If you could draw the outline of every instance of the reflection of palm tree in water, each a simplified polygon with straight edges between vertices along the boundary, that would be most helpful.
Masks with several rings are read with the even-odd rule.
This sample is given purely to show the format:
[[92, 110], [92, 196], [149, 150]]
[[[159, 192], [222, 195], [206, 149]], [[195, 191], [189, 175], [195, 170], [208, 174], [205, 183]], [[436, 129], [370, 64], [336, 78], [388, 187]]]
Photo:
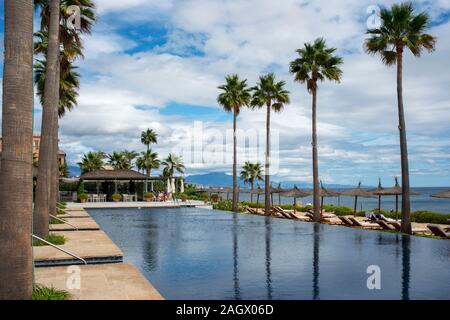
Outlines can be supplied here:
[[313, 251], [313, 300], [319, 300], [319, 253], [320, 233], [319, 235], [320, 229], [320, 225], [316, 223], [314, 225], [314, 230]]
[[272, 299], [272, 290], [271, 269], [271, 218], [267, 217], [265, 218], [266, 234], [265, 240], [266, 250], [266, 273], [267, 295], [267, 299], [270, 300]]
[[407, 235], [403, 235], [405, 236], [402, 236], [402, 299], [404, 300], [408, 300], [410, 299], [409, 295], [410, 283], [410, 252], [411, 254], [410, 245], [411, 238]]
[[233, 272], [234, 294], [234, 299], [236, 300], [240, 300], [241, 298], [240, 293], [239, 280], [238, 259], [238, 226], [237, 213], [233, 213], [233, 267]]

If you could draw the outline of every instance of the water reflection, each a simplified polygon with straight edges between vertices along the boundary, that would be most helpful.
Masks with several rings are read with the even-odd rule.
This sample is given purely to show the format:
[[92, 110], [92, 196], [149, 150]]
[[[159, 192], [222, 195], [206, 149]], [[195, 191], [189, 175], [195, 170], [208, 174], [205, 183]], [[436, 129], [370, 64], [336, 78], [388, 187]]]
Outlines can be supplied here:
[[319, 287], [319, 255], [320, 233], [320, 225], [317, 223], [314, 224], [313, 243], [313, 300], [320, 300], [319, 296], [320, 292]]
[[238, 220], [237, 213], [233, 213], [233, 226], [232, 230], [233, 236], [233, 281], [234, 295], [234, 299], [239, 300], [241, 299], [241, 294], [239, 284], [239, 276], [238, 255]]
[[266, 217], [265, 220], [265, 228], [266, 232], [265, 239], [265, 243], [266, 265], [266, 275], [267, 295], [267, 299], [272, 300], [272, 289], [271, 268], [271, 239], [272, 225], [271, 227], [272, 218]]
[[403, 235], [402, 238], [402, 299], [405, 300], [410, 300], [410, 271], [411, 265], [410, 267], [411, 241], [411, 237], [407, 235]]

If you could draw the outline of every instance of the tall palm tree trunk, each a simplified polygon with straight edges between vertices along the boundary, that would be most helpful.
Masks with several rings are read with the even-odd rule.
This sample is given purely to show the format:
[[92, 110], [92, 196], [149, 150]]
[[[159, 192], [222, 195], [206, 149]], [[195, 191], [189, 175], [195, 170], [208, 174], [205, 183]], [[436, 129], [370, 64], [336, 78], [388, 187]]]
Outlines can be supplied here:
[[[54, 215], [56, 215], [56, 205], [58, 201], [59, 191], [59, 133], [58, 135], [59, 129], [59, 115], [57, 112], [57, 116], [54, 118], [52, 139], [53, 147], [52, 180], [51, 179], [52, 184], [51, 191], [51, 198], [50, 196], [51, 201], [49, 205], [49, 212]], [[60, 79], [60, 62], [58, 58], [57, 71], [57, 79]], [[59, 103], [58, 108], [59, 110]], [[58, 88], [59, 91], [59, 85]]]
[[250, 201], [252, 204], [253, 200], [254, 186], [254, 182], [252, 180], [251, 185], [251, 193], [250, 191], [251, 201]]
[[237, 139], [236, 135], [237, 119], [237, 115], [235, 107], [233, 110], [233, 191], [232, 206], [232, 210], [233, 212], [237, 212], [238, 195], [237, 184]]
[[271, 208], [270, 199], [270, 145], [270, 117], [271, 105], [269, 102], [267, 105], [266, 133], [266, 144], [265, 167], [265, 215], [270, 215], [270, 206]]
[[43, 238], [47, 237], [49, 233], [49, 222], [50, 204], [52, 201], [50, 188], [54, 187], [52, 169], [54, 163], [53, 159], [55, 155], [54, 148], [54, 133], [55, 117], [58, 117], [59, 93], [59, 86], [60, 80], [58, 77], [59, 53], [59, 44], [60, 0], [52, 0], [50, 3], [50, 15], [46, 72], [42, 121], [41, 132], [41, 142], [39, 152], [39, 159], [38, 176], [36, 190], [36, 196], [34, 226], [34, 233]]
[[31, 226], [32, 216], [32, 131], [33, 122], [32, 118], [33, 102], [33, 0], [28, 0], [4, 1], [4, 17], [5, 22], [4, 41], [3, 99], [2, 120], [2, 157], [0, 173], [0, 300], [9, 299], [31, 299], [32, 293]]
[[312, 149], [313, 171], [313, 201], [314, 221], [319, 222], [321, 218], [320, 207], [320, 200], [319, 181], [318, 162], [317, 139], [317, 88], [313, 88], [312, 93], [313, 97], [312, 102]]
[[407, 142], [405, 120], [403, 101], [402, 75], [403, 69], [403, 48], [398, 48], [397, 53], [397, 86], [398, 106], [399, 126], [400, 138], [401, 160], [402, 182], [402, 216], [401, 231], [404, 233], [411, 234], [412, 230], [410, 216], [410, 193], [409, 170]]

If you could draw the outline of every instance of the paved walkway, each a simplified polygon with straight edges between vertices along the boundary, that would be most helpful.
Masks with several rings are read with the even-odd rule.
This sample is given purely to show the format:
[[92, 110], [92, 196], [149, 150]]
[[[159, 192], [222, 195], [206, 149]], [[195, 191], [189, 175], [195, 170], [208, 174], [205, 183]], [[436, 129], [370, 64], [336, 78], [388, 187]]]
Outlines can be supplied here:
[[[100, 231], [75, 231], [53, 232], [51, 234], [62, 235], [66, 238], [66, 244], [58, 246], [86, 260], [107, 262], [122, 261], [123, 255], [122, 251], [117, 247], [103, 231], [99, 230]], [[80, 261], [69, 255], [50, 246], [43, 246], [41, 247], [34, 247], [34, 252], [35, 262], [38, 266], [51, 264], [55, 265], [65, 265], [69, 264], [80, 263]]]
[[[38, 268], [35, 271], [35, 275], [36, 283], [49, 287], [53, 287], [60, 290], [68, 291], [71, 295], [71, 300], [165, 300], [160, 294], [131, 263], [120, 263], [118, 264], [86, 265], [71, 267], [60, 267]], [[79, 289], [77, 289], [77, 274], [79, 274]]]
[[96, 230], [100, 230], [100, 228], [93, 218], [92, 218], [88, 216], [82, 219], [78, 218], [62, 218], [68, 223], [60, 224], [51, 224], [50, 226], [50, 230], [51, 232], [56, 231], [83, 231]]

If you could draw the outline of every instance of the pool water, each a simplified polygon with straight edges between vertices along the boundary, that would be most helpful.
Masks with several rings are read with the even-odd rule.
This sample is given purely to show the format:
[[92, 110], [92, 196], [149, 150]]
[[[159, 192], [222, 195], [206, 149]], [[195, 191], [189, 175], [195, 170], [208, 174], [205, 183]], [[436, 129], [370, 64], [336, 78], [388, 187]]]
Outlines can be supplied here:
[[[363, 230], [334, 226], [193, 208], [153, 209], [89, 209], [89, 212], [101, 227], [124, 252], [124, 260], [135, 264], [145, 276], [166, 299], [404, 299], [450, 299], [450, 241], [408, 236], [383, 232]], [[368, 266], [378, 266], [381, 273], [373, 275], [367, 273]], [[381, 289], [368, 290], [367, 281], [372, 276], [370, 283], [380, 284]]]

